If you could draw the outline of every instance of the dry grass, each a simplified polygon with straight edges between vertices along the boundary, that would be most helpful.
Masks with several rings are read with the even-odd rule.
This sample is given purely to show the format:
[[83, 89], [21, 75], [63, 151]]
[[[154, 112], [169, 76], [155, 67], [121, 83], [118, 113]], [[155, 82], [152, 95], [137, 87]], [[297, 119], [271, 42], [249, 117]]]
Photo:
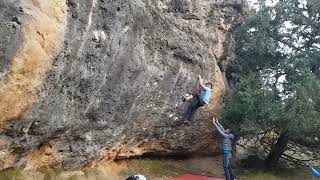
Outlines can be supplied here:
[[3, 180], [122, 180], [126, 178], [119, 175], [112, 175], [100, 174], [95, 171], [84, 172], [82, 171], [76, 171], [60, 172], [60, 173], [53, 171], [48, 170], [44, 172], [45, 171], [26, 171], [6, 170], [8, 171], [1, 172], [0, 175], [0, 179]]
[[[223, 172], [220, 160], [216, 158], [196, 158], [194, 159], [181, 160], [161, 159], [136, 159], [118, 162], [105, 162], [97, 165], [93, 168], [86, 168], [81, 171], [63, 171], [48, 169], [39, 169], [36, 171], [26, 171], [8, 170], [0, 172], [0, 180], [123, 180], [130, 175], [135, 174], [144, 174], [148, 179], [155, 180], [163, 180], [180, 175], [181, 174], [190, 173], [221, 177], [223, 176]], [[240, 176], [242, 180], [312, 180], [312, 175], [308, 172], [287, 171], [287, 172], [282, 171], [281, 174], [276, 175], [259, 172], [250, 172]], [[239, 169], [237, 173], [242, 173]]]
[[[162, 180], [177, 176], [181, 174], [188, 173], [214, 175], [209, 169], [215, 170], [214, 166], [215, 161], [211, 161], [207, 164], [208, 168], [205, 168], [202, 161], [202, 166], [195, 160], [176, 160], [148, 159], [134, 159], [132, 160], [117, 162], [105, 162], [97, 165], [93, 168], [86, 168], [81, 171], [63, 171], [48, 169], [40, 169], [36, 171], [28, 171], [8, 170], [0, 172], [0, 179], [3, 180], [122, 180], [130, 175], [135, 174], [142, 174], [149, 178], [147, 179], [158, 180]], [[217, 171], [221, 171], [221, 169], [216, 169]]]

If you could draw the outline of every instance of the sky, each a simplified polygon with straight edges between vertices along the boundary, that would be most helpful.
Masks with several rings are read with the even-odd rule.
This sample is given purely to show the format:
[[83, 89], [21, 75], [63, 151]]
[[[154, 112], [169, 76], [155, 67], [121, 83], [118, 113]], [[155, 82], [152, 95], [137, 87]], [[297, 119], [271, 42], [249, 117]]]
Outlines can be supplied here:
[[[258, 1], [259, 0], [248, 0], [249, 5], [257, 9], [258, 9], [258, 6], [256, 5]], [[272, 6], [276, 4], [279, 0], [266, 0], [266, 2], [268, 6]]]

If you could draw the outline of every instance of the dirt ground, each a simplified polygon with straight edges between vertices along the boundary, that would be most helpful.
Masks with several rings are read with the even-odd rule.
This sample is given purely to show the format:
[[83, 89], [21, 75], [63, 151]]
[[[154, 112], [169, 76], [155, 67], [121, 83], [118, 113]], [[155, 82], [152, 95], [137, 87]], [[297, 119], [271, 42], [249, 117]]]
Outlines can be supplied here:
[[[180, 159], [156, 158], [141, 158], [118, 161], [115, 162], [111, 161], [101, 162], [93, 165], [93, 166], [74, 171], [68, 171], [44, 168], [33, 171], [10, 170], [0, 171], [0, 179], [3, 180], [125, 180], [129, 175], [141, 174], [147, 177], [148, 180], [167, 180], [185, 174], [195, 174], [216, 177], [223, 177], [222, 156], [216, 157], [199, 157]], [[263, 172], [255, 171], [250, 172], [248, 169], [245, 174], [239, 169], [235, 169], [236, 172], [242, 173], [240, 175], [241, 179], [252, 180], [302, 180], [300, 179], [308, 180], [313, 178], [311, 174], [308, 170], [302, 171], [295, 170], [294, 172], [289, 171], [286, 173], [276, 175]]]
[[177, 159], [160, 158], [152, 159], [148, 158], [124, 160], [115, 162], [111, 161], [101, 162], [93, 165], [93, 166], [84, 168], [76, 171], [67, 171], [52, 169], [47, 169], [45, 168], [34, 171], [8, 170], [0, 172], [0, 180], [44, 180], [48, 179], [53, 180], [123, 180], [130, 175], [141, 174], [147, 177], [148, 180], [164, 180], [176, 177], [180, 175], [188, 173], [210, 176], [223, 177], [222, 161], [222, 157], [195, 157], [197, 158]]
[[144, 159], [130, 160], [126, 162], [127, 168], [123, 173], [128, 175], [132, 174], [143, 174], [153, 179], [158, 180], [162, 180], [178, 176], [184, 174], [189, 173], [202, 175], [219, 177], [223, 177], [222, 157], [193, 157], [195, 158], [182, 159], [178, 160], [174, 159]]

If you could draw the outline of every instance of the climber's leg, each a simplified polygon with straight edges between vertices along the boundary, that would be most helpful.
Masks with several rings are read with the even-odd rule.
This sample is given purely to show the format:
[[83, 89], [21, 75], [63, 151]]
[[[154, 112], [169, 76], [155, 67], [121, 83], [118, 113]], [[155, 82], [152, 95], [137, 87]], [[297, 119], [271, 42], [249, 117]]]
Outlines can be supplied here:
[[196, 110], [205, 104], [201, 99], [200, 99], [198, 94], [193, 94], [193, 102], [191, 102], [187, 110], [186, 114], [186, 118], [185, 118], [187, 121], [191, 121], [191, 119]]

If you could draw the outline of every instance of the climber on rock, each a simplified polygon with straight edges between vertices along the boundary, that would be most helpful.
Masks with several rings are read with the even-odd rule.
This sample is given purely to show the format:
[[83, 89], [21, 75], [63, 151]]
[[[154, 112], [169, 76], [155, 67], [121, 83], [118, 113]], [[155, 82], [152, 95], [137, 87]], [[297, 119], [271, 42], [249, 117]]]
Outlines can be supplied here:
[[186, 113], [185, 119], [185, 123], [189, 123], [191, 120], [192, 116], [198, 108], [199, 108], [205, 105], [209, 104], [210, 99], [212, 95], [212, 85], [211, 83], [207, 83], [204, 85], [203, 81], [200, 75], [198, 77], [198, 89], [195, 93], [191, 94], [186, 94], [184, 97], [183, 95], [184, 101], [191, 101]]
[[234, 180], [234, 175], [231, 167], [232, 149], [232, 141], [234, 140], [234, 136], [232, 133], [231, 129], [224, 129], [223, 126], [217, 121], [219, 120], [214, 117], [213, 116], [212, 121], [215, 127], [223, 138], [222, 144], [223, 154], [223, 166], [225, 174], [226, 180]]

